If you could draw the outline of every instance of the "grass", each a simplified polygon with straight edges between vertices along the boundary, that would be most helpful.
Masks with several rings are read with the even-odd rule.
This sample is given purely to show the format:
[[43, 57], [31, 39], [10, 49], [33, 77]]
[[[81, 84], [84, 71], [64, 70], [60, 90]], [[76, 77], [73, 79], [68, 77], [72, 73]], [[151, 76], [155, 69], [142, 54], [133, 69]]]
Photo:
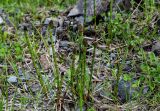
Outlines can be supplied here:
[[[73, 43], [65, 51], [59, 46], [58, 42], [55, 42], [52, 37], [52, 31], [55, 27], [50, 25], [47, 29], [47, 33], [44, 38], [41, 34], [41, 27], [45, 19], [49, 17], [55, 19], [59, 14], [47, 15], [49, 9], [53, 9], [56, 11], [63, 11], [72, 4], [76, 2], [75, 0], [70, 0], [66, 1], [62, 0], [46, 0], [48, 1], [40, 0], [5, 0], [0, 3], [0, 7], [2, 7], [8, 15], [9, 19], [14, 26], [13, 32], [12, 34], [12, 29], [9, 29], [6, 23], [0, 26], [2, 28], [8, 29], [8, 31], [0, 32], [0, 110], [57, 110], [59, 111], [64, 109], [73, 110], [80, 110], [95, 111], [99, 109], [112, 110], [135, 110], [132, 106], [136, 105], [139, 109], [149, 108], [145, 110], [158, 110], [160, 103], [160, 76], [159, 57], [152, 51], [147, 51], [144, 49], [146, 40], [151, 46], [155, 45], [150, 42], [154, 40], [159, 41], [158, 27], [160, 26], [156, 25], [156, 20], [160, 19], [159, 12], [159, 3], [156, 7], [154, 0], [145, 0], [143, 5], [136, 4], [132, 0], [133, 9], [130, 11], [115, 12], [112, 8], [113, 0], [110, 5], [110, 11], [106, 14], [105, 21], [98, 24], [97, 26], [94, 21], [94, 30], [98, 36], [94, 35], [93, 38], [91, 37], [86, 38], [83, 32], [85, 29], [76, 33], [71, 30], [67, 29], [66, 33], [67, 37], [66, 39]], [[124, 81], [130, 81], [134, 78], [136, 78], [132, 86], [134, 89], [138, 88], [138, 92], [135, 93], [135, 99], [130, 99], [127, 94], [126, 97], [127, 101], [124, 103], [119, 99], [118, 94], [119, 93], [118, 84], [123, 76]], [[20, 23], [24, 23], [26, 14], [29, 14], [33, 32], [30, 36], [27, 31], [24, 32], [19, 30], [18, 26]], [[30, 79], [23, 82], [19, 74], [20, 69], [30, 74]], [[18, 80], [18, 84], [12, 84], [8, 82], [8, 78], [12, 75], [16, 76]], [[127, 66], [132, 70], [124, 71], [127, 61], [131, 63]], [[41, 25], [40, 27], [35, 26], [35, 21], [39, 21]], [[147, 93], [143, 94], [144, 87], [148, 88]], [[45, 69], [43, 65], [45, 62], [49, 68]], [[59, 42], [64, 41], [63, 38], [58, 38]], [[40, 58], [44, 53], [46, 59]], [[115, 81], [115, 86], [112, 90], [112, 86]], [[111, 55], [116, 55], [112, 59]], [[50, 38], [50, 44], [48, 41]]]

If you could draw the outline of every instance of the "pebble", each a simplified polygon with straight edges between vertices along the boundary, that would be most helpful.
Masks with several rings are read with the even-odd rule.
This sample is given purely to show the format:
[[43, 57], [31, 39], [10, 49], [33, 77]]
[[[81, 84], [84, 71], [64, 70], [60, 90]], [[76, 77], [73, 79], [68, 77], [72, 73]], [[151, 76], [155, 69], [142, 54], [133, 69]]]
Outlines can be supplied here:
[[78, 16], [80, 17], [75, 17], [75, 19], [79, 24], [83, 25], [84, 21], [84, 17], [82, 16]]
[[17, 84], [18, 82], [18, 78], [15, 76], [11, 76], [6, 80], [10, 83], [13, 84]]
[[4, 11], [1, 7], [0, 9], [0, 14], [1, 16], [4, 12]]
[[3, 20], [1, 16], [0, 17], [0, 25], [3, 24], [4, 21]]
[[24, 82], [30, 79], [30, 76], [26, 71], [25, 75], [21, 69], [19, 69], [18, 72], [20, 78], [22, 82]]
[[46, 18], [44, 22], [45, 25], [49, 25], [52, 21], [52, 18]]
[[156, 56], [159, 56], [160, 54], [160, 42], [158, 41], [157, 41], [153, 44], [152, 49], [152, 50]]
[[111, 53], [110, 55], [110, 59], [111, 61], [116, 59], [116, 54], [115, 53]]
[[136, 92], [137, 88], [133, 88], [132, 85], [135, 81], [134, 80], [130, 81], [125, 81], [125, 80], [121, 78], [119, 81], [118, 86], [118, 95], [120, 99], [121, 102], [123, 103], [132, 99], [133, 97], [134, 99], [134, 93], [138, 92], [137, 91]]

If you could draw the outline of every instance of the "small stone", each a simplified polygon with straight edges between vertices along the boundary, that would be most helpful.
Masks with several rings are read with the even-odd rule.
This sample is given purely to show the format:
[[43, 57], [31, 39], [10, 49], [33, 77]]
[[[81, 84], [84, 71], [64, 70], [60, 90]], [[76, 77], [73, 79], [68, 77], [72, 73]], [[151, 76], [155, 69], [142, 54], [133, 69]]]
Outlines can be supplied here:
[[53, 54], [52, 47], [49, 48], [50, 51], [49, 52], [50, 56], [54, 55]]
[[127, 66], [128, 65], [131, 64], [131, 61], [126, 61]]
[[62, 27], [58, 27], [57, 29], [56, 27], [56, 34], [59, 35], [63, 33], [63, 28]]
[[157, 22], [157, 26], [160, 27], [160, 18]]
[[22, 82], [24, 82], [30, 79], [30, 75], [27, 73], [24, 74], [21, 68], [19, 68], [18, 71], [19, 76]]
[[52, 18], [46, 18], [44, 22], [45, 25], [49, 25], [52, 21]]
[[152, 51], [159, 50], [160, 50], [160, 42], [156, 41], [158, 42], [154, 43], [154, 45], [152, 47]]
[[80, 17], [75, 17], [75, 19], [78, 23], [83, 25], [84, 21], [84, 17], [82, 16], [78, 16]]
[[120, 10], [123, 9], [121, 10], [125, 9], [128, 10], [132, 7], [131, 6], [130, 0], [115, 0], [116, 5], [117, 5]]
[[45, 83], [47, 83], [49, 80], [48, 76], [46, 75], [42, 75], [42, 78]]
[[73, 8], [68, 15], [68, 17], [79, 15], [83, 15], [83, 11], [80, 11], [77, 7], [77, 6]]
[[8, 17], [5, 18], [5, 23], [10, 27], [14, 27], [14, 26], [11, 21], [10, 21]]
[[30, 78], [29, 74], [24, 75], [26, 76], [21, 76], [20, 78], [22, 82], [28, 81]]
[[0, 17], [0, 25], [3, 24], [4, 21], [3, 20], [1, 16]]
[[128, 81], [126, 81], [122, 78], [120, 78], [118, 85], [118, 95], [120, 99], [121, 102], [123, 103], [130, 100], [135, 96], [133, 95], [137, 92], [136, 89], [138, 88], [133, 88], [132, 85], [134, 82], [134, 80]]
[[80, 108], [76, 108], [76, 110], [74, 111], [86, 111], [86, 106], [85, 108], [83, 105], [82, 110]]
[[46, 34], [47, 30], [47, 26], [46, 25], [42, 27], [41, 31], [41, 35], [44, 37]]
[[34, 23], [35, 27], [40, 27], [41, 25], [40, 21], [35, 21]]
[[32, 92], [36, 94], [36, 92], [40, 90], [41, 88], [40, 84], [36, 83], [33, 83], [30, 87]]
[[79, 30], [78, 29], [78, 27], [76, 23], [74, 26], [73, 24], [73, 31]]
[[149, 90], [149, 87], [144, 87], [143, 92], [143, 94], [147, 94]]
[[110, 55], [110, 59], [111, 61], [116, 59], [116, 54], [115, 53], [111, 53]]
[[1, 16], [4, 12], [4, 11], [1, 7], [0, 9], [0, 14]]
[[21, 81], [24, 82], [29, 80], [30, 79], [30, 75], [27, 73], [22, 76], [20, 76]]
[[60, 41], [60, 42], [59, 46], [62, 47], [68, 47], [69, 46], [69, 42], [67, 41]]
[[153, 43], [152, 50], [156, 56], [159, 56], [160, 54], [160, 42], [159, 41], [155, 41], [157, 42]]
[[11, 76], [6, 80], [10, 83], [13, 84], [17, 84], [18, 82], [18, 78], [15, 76]]
[[[83, 3], [84, 5], [84, 0], [79, 0], [76, 5], [75, 5], [73, 9], [71, 9], [70, 13], [69, 11], [68, 17], [70, 17], [84, 15], [84, 7]], [[96, 4], [96, 16], [101, 14], [102, 13], [107, 11], [109, 3], [109, 0], [95, 0]], [[94, 1], [92, 0], [87, 0], [86, 3], [86, 15], [89, 16], [94, 16]]]
[[59, 17], [58, 21], [59, 27], [63, 27], [64, 22], [64, 18], [63, 17]]
[[21, 24], [17, 27], [21, 30], [27, 30], [31, 29], [31, 25], [28, 23], [23, 23]]
[[57, 27], [59, 23], [58, 24], [58, 19], [57, 18], [53, 18], [52, 20], [53, 22], [53, 26], [56, 27]]
[[67, 20], [65, 21], [64, 22], [64, 27], [65, 27], [69, 26], [70, 22], [71, 21]]

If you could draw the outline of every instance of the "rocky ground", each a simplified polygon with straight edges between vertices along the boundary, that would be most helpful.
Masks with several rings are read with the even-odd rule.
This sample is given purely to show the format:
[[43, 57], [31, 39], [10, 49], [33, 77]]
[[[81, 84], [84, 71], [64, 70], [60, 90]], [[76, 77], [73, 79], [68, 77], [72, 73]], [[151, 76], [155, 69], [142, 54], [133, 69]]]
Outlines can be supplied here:
[[[78, 14], [73, 14], [75, 9], [60, 10], [42, 7], [37, 7], [35, 16], [29, 11], [19, 18], [15, 18], [18, 11], [12, 13], [5, 11], [2, 7], [0, 10], [1, 39], [0, 48], [0, 71], [1, 75], [0, 82], [0, 93], [4, 109], [9, 110], [10, 109], [24, 111], [40, 110], [78, 111], [82, 110], [84, 111], [93, 110], [100, 111], [111, 110], [120, 111], [131, 110], [135, 111], [140, 110], [160, 110], [160, 93], [159, 95], [160, 89], [159, 85], [160, 81], [159, 70], [160, 43], [159, 39], [160, 35], [160, 13], [157, 5], [153, 12], [148, 16], [144, 12], [138, 4], [126, 11], [125, 4], [122, 8], [118, 3], [118, 7], [114, 7], [112, 17], [109, 17], [110, 10], [107, 10], [107, 14], [100, 14], [100, 18], [97, 17], [98, 23], [95, 25], [92, 19], [85, 22], [88, 22], [84, 25], [84, 18]], [[56, 64], [58, 68], [58, 73], [61, 81], [61, 85], [59, 97], [57, 97], [58, 88], [56, 82], [57, 77], [55, 72]], [[83, 108], [79, 108], [80, 93], [79, 86], [80, 82], [83, 86]], [[41, 82], [37, 78], [38, 72], [42, 75], [42, 80], [47, 87], [48, 91], [44, 94]], [[81, 67], [81, 59], [85, 60], [84, 68], [85, 75], [81, 75], [80, 71]], [[89, 78], [92, 73], [93, 70], [92, 81], [92, 86], [89, 86]], [[71, 75], [74, 68], [75, 73], [71, 84]], [[92, 93], [88, 93], [88, 87], [92, 87]], [[29, 39], [29, 46], [27, 43], [26, 35]], [[147, 21], [144, 16], [148, 17]], [[56, 58], [54, 58], [55, 52], [56, 54]], [[54, 63], [56, 59], [57, 64]], [[83, 35], [83, 41], [81, 39]], [[85, 56], [83, 55], [85, 51]]]

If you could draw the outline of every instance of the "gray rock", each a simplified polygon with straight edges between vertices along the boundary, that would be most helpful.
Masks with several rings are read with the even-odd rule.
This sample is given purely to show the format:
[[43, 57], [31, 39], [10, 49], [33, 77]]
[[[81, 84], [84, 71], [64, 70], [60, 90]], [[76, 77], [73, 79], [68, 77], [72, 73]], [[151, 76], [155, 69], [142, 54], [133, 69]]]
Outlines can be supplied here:
[[46, 18], [44, 22], [45, 25], [49, 25], [52, 21], [52, 18]]
[[27, 23], [21, 23], [23, 24], [19, 24], [18, 28], [21, 30], [30, 30], [32, 28], [31, 24]]
[[118, 95], [120, 99], [121, 102], [123, 103], [127, 101], [131, 100], [136, 96], [134, 94], [136, 93], [138, 88], [133, 88], [132, 85], [135, 81], [136, 80], [126, 81], [122, 78], [119, 80], [118, 87]]
[[4, 12], [4, 11], [1, 7], [0, 9], [0, 14], [1, 16]]
[[160, 50], [160, 42], [158, 41], [156, 41], [152, 47], [152, 51], [159, 50]]
[[132, 7], [131, 6], [130, 0], [115, 0], [116, 7], [117, 5], [120, 10], [126, 9], [124, 10], [128, 10]]
[[1, 16], [0, 17], [0, 25], [3, 24], [4, 21], [3, 20]]
[[40, 84], [36, 83], [33, 83], [30, 87], [32, 92], [36, 94], [36, 92], [40, 90], [41, 88]]
[[155, 55], [158, 56], [160, 55], [160, 41], [155, 41], [153, 44], [152, 49], [152, 53], [153, 51]]
[[75, 17], [75, 19], [78, 23], [83, 24], [84, 22], [84, 17], [82, 16], [78, 16], [80, 17]]
[[46, 34], [47, 30], [47, 26], [46, 25], [42, 27], [41, 31], [41, 35], [44, 37]]
[[78, 29], [78, 25], [76, 24], [74, 25], [73, 26], [73, 31], [76, 31]]
[[10, 21], [8, 17], [5, 18], [5, 23], [10, 27], [14, 27], [14, 26], [11, 21]]
[[115, 60], [117, 56], [116, 55], [115, 53], [111, 53], [110, 55], [110, 59], [111, 61]]
[[25, 75], [20, 77], [21, 81], [24, 82], [29, 80], [30, 79], [30, 75], [28, 74]]
[[[84, 0], [79, 0], [77, 4], [77, 6], [76, 4], [72, 10], [71, 8], [70, 14], [69, 12], [68, 17], [82, 15], [84, 15]], [[96, 15], [98, 15], [106, 11], [107, 11], [109, 3], [109, 0], [96, 0]], [[86, 15], [89, 16], [94, 16], [94, 0], [87, 0], [86, 3]]]
[[147, 94], [149, 90], [149, 87], [147, 86], [145, 86], [143, 90], [143, 94]]
[[41, 22], [39, 21], [35, 21], [34, 23], [35, 27], [40, 27], [41, 26]]
[[15, 76], [11, 76], [6, 80], [10, 83], [13, 84], [17, 84], [18, 82], [18, 78]]
[[68, 15], [68, 17], [77, 17], [76, 20], [81, 24], [83, 24], [84, 20], [84, 16], [86, 13], [86, 23], [90, 23], [93, 19], [94, 16], [98, 16], [98, 15], [102, 14], [102, 13], [107, 11], [109, 3], [110, 0], [95, 0], [96, 9], [95, 12], [96, 12], [94, 15], [94, 0], [87, 0], [86, 3], [86, 12], [85, 14], [84, 2], [85, 4], [84, 0], [79, 0], [76, 5], [75, 5], [73, 9], [71, 9]]
[[78, 109], [77, 107], [75, 111], [86, 111], [87, 110], [85, 106], [84, 107], [83, 105], [82, 110], [78, 107]]
[[19, 68], [18, 73], [20, 78], [22, 82], [24, 82], [30, 79], [30, 75], [26, 72], [27, 73], [23, 73], [22, 69]]
[[51, 57], [53, 55], [53, 51], [51, 46], [49, 49], [49, 53]]
[[59, 46], [62, 47], [68, 47], [69, 46], [69, 42], [67, 41], [60, 41], [60, 42]]

